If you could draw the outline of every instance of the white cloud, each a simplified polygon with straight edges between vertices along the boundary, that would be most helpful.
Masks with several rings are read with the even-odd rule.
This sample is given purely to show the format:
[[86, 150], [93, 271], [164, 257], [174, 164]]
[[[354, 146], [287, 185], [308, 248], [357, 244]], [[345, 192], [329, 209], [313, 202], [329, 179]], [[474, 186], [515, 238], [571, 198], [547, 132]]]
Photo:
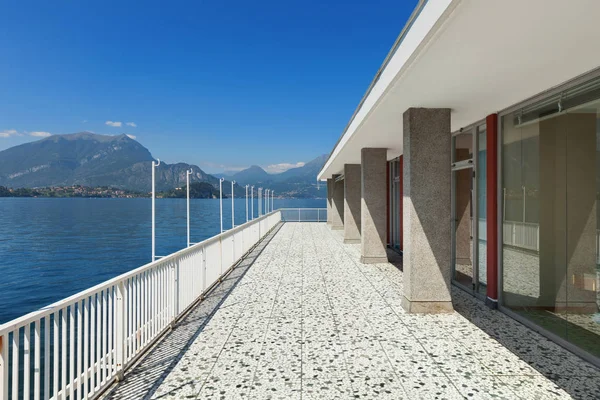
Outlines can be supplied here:
[[294, 164], [290, 163], [286, 163], [272, 164], [262, 168], [264, 169], [264, 170], [269, 173], [279, 173], [283, 172], [292, 168], [296, 168], [301, 167], [305, 165], [305, 162], [298, 162]]
[[87, 120], [83, 120], [82, 123], [86, 123], [89, 121]]
[[126, 122], [126, 125], [131, 127], [135, 127], [133, 128], [137, 127], [137, 124], [133, 122]]
[[130, 139], [134, 139], [135, 141], [136, 137], [136, 136], [131, 134], [127, 134], [127, 135]]
[[11, 130], [5, 130], [0, 132], [0, 138], [8, 138], [14, 136], [22, 136], [22, 134], [17, 131], [13, 129], [9, 129]]
[[109, 120], [104, 123], [107, 125], [113, 127], [120, 127], [122, 126], [122, 122], [115, 121], [111, 121]]
[[27, 133], [31, 136], [36, 137], [46, 137], [51, 136], [51, 134], [50, 132], [40, 131], [34, 131], [36, 132], [31, 132]]

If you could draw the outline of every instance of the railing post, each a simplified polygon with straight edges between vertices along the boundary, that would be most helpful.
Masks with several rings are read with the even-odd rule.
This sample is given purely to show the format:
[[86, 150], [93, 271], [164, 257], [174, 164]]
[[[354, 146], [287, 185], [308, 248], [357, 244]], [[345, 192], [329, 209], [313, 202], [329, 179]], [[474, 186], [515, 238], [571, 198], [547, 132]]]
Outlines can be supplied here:
[[301, 222], [301, 211], [299, 207], [298, 212], [298, 222]]
[[171, 268], [173, 277], [171, 281], [173, 298], [172, 301], [172, 317], [170, 327], [172, 330], [175, 326], [175, 321], [179, 313], [179, 273], [180, 269], [179, 266], [180, 262], [178, 257], [173, 264]]
[[204, 299], [204, 293], [207, 287], [206, 279], [206, 247], [203, 247], [202, 250], [201, 269], [202, 267], [202, 299]]
[[119, 382], [123, 379], [124, 371], [125, 340], [125, 301], [126, 295], [124, 282], [120, 281], [117, 285], [115, 317], [115, 345], [116, 377]]

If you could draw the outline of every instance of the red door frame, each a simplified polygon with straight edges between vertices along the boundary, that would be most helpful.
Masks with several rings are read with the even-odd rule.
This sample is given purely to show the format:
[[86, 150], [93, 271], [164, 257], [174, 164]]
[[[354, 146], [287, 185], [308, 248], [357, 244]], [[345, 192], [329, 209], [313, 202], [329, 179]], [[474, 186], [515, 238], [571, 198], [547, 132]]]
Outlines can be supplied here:
[[496, 309], [498, 302], [498, 196], [498, 114], [492, 114], [486, 117], [486, 141], [487, 151], [486, 174], [486, 185], [487, 199], [486, 210], [487, 214], [486, 218], [487, 238], [487, 293], [486, 304]]

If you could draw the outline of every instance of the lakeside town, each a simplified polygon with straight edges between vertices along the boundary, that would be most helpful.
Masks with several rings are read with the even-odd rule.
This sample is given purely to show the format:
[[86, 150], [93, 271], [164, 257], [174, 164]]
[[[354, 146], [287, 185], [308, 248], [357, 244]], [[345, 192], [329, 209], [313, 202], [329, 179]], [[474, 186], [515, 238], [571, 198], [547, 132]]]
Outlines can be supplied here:
[[[34, 198], [40, 197], [47, 198], [146, 198], [151, 197], [151, 193], [147, 193], [117, 188], [103, 186], [99, 187], [92, 187], [77, 185], [69, 186], [56, 186], [36, 188], [8, 188], [0, 185], [0, 197], [11, 197]], [[219, 193], [217, 189], [206, 183], [192, 183], [190, 186], [190, 198], [217, 198]], [[182, 198], [186, 197], [186, 187], [181, 187], [171, 190], [157, 193], [156, 198]]]

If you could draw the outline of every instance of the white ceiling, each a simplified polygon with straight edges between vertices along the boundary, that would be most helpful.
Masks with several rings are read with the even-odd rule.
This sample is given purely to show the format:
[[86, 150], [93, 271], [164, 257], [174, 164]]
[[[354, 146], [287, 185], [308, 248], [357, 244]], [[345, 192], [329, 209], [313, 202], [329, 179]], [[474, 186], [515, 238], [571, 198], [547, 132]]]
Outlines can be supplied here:
[[500, 1], [462, 0], [429, 0], [408, 33], [353, 121], [339, 142], [319, 175], [320, 180], [342, 172], [344, 164], [360, 164], [360, 149], [364, 147], [382, 147], [388, 149], [388, 160], [402, 154], [402, 114], [409, 107], [452, 108], [452, 131], [469, 125], [501, 110], [600, 66], [600, 1], [596, 0], [508, 0]]

